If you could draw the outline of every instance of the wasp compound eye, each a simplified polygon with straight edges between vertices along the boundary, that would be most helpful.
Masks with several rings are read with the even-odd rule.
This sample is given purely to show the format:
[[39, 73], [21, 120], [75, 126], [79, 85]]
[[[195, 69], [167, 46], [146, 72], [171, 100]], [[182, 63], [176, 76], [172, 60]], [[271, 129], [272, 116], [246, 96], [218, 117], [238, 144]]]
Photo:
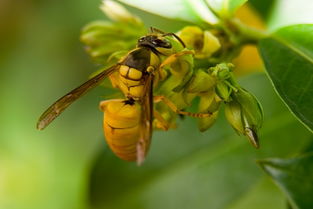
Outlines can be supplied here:
[[157, 40], [153, 40], [152, 43], [157, 47], [167, 48], [171, 48], [171, 46], [170, 42], [166, 41], [167, 40], [155, 39]]

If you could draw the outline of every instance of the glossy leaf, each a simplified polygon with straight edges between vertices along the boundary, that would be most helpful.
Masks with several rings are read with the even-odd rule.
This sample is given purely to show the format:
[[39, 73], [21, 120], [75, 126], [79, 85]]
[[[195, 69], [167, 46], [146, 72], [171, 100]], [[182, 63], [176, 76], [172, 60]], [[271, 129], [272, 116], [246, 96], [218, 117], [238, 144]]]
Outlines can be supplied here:
[[262, 40], [260, 44], [260, 49], [269, 77], [278, 93], [293, 113], [312, 131], [313, 129], [313, 59], [313, 25], [296, 25], [284, 28], [273, 34], [272, 37]]
[[301, 156], [293, 158], [287, 159], [272, 159], [264, 160], [260, 161], [260, 164], [265, 171], [265, 172], [269, 174], [282, 191], [287, 197], [289, 201], [292, 208], [303, 209], [309, 209], [313, 208], [313, 201], [312, 197], [313, 191], [313, 152]]
[[[313, 23], [313, 5], [311, 0], [275, 0], [274, 6], [271, 10], [271, 15], [269, 16], [268, 25], [269, 30], [273, 31], [282, 27], [295, 24], [309, 24]], [[261, 2], [264, 4], [267, 4], [265, 3]]]
[[229, 17], [233, 15], [238, 8], [248, 1], [249, 0], [206, 0], [210, 7], [222, 17]]
[[228, 207], [225, 209], [266, 209], [264, 208], [271, 209], [271, 208], [278, 209], [286, 209], [286, 202], [285, 197], [277, 187], [272, 182], [269, 178], [263, 178], [252, 187], [249, 191], [236, 201]]
[[157, 0], [159, 1], [151, 0], [118, 0], [118, 1], [137, 8], [148, 12], [168, 18], [173, 19], [182, 20], [187, 22], [191, 22], [201, 24], [205, 22], [210, 24], [214, 24], [218, 22], [218, 19], [214, 15], [207, 7], [204, 1], [200, 0]]

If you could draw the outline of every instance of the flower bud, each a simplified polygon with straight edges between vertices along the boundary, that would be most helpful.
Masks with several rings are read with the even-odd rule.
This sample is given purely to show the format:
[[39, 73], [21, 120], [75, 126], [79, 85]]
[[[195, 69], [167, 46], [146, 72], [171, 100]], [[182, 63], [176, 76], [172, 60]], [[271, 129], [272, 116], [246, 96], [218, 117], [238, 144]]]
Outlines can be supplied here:
[[208, 72], [215, 76], [220, 80], [226, 80], [232, 77], [232, 70], [234, 67], [235, 66], [231, 63], [220, 63], [213, 67], [209, 68]]
[[196, 26], [188, 26], [184, 28], [178, 33], [178, 34], [181, 39], [183, 40], [187, 47], [187, 48], [195, 50], [195, 57], [201, 59], [205, 58], [209, 58], [212, 54], [219, 50], [221, 46], [219, 41], [217, 37], [216, 37], [209, 31], [204, 31], [200, 28]]
[[161, 63], [163, 64], [162, 68], [168, 70], [171, 74], [171, 79], [173, 79], [176, 84], [171, 86], [171, 90], [175, 92], [180, 92], [186, 85], [190, 80], [192, 78], [193, 72], [194, 61], [193, 54], [190, 50], [185, 49], [179, 52], [181, 56], [170, 56], [166, 59], [165, 63], [167, 64]]
[[244, 125], [242, 121], [242, 111], [241, 107], [239, 103], [235, 101], [232, 101], [225, 104], [225, 114], [226, 118], [231, 125], [235, 130], [236, 132], [240, 134], [244, 134]]
[[199, 93], [208, 91], [214, 87], [216, 83], [216, 79], [214, 77], [200, 69], [201, 70], [197, 70], [196, 72], [193, 76], [187, 87], [187, 92], [190, 93]]
[[127, 52], [135, 47], [138, 38], [146, 33], [146, 28], [142, 25], [138, 25], [131, 27], [125, 27], [128, 23], [114, 23], [107, 21], [96, 21], [89, 24], [83, 28], [80, 39], [84, 44], [86, 50], [93, 59], [100, 64], [104, 64], [111, 55], [115, 53], [119, 53], [122, 51], [127, 51]]
[[216, 88], [216, 92], [217, 94], [222, 100], [227, 102], [230, 101], [230, 96], [232, 92], [232, 90], [228, 85], [223, 82], [219, 82], [218, 84], [217, 82]]
[[193, 100], [196, 96], [196, 94], [192, 94], [182, 91], [178, 93], [174, 92], [172, 93], [167, 96], [170, 100], [174, 102], [177, 108], [181, 110], [186, 108], [187, 107], [191, 106], [191, 104]]
[[220, 63], [215, 66], [208, 69], [208, 73], [214, 77], [216, 78], [216, 92], [219, 97], [223, 100], [227, 102], [231, 100], [230, 96], [233, 90], [236, 90], [236, 86], [238, 86], [233, 77], [232, 70], [234, 66], [233, 64], [229, 63]]
[[200, 98], [200, 99], [198, 107], [198, 112], [203, 113], [211, 112], [212, 113], [218, 110], [220, 105], [221, 100], [220, 99], [216, 94], [214, 90], [212, 90], [205, 93], [199, 94]]
[[162, 130], [174, 129], [177, 128], [176, 120], [176, 116], [170, 109], [169, 111], [167, 106], [166, 108], [168, 109], [164, 109], [160, 111], [158, 111], [161, 117], [162, 117], [162, 121], [159, 121], [159, 120], [155, 118], [153, 121], [153, 126], [155, 129]]
[[138, 24], [142, 24], [141, 20], [137, 17], [133, 15], [129, 12], [120, 4], [114, 1], [110, 0], [103, 0], [101, 5], [100, 8], [110, 19], [119, 22], [123, 22], [138, 25]]
[[261, 106], [257, 99], [256, 100], [255, 96], [250, 93], [242, 88], [239, 88], [237, 92], [234, 92], [233, 96], [234, 100], [238, 101], [241, 104], [244, 117], [247, 121], [244, 123], [246, 123], [246, 127], [254, 127], [254, 129], [258, 129], [261, 128], [263, 121], [263, 111]]
[[211, 91], [204, 93], [200, 94], [200, 100], [198, 108], [198, 112], [203, 113], [212, 113], [212, 115], [208, 117], [200, 118], [198, 120], [198, 127], [201, 132], [203, 132], [210, 128], [213, 125], [217, 118], [221, 100], [220, 99], [216, 94], [214, 90], [211, 90]]
[[210, 128], [214, 123], [216, 120], [218, 115], [218, 111], [214, 111], [216, 112], [213, 112], [211, 116], [207, 117], [201, 118], [198, 119], [198, 127], [201, 132], [203, 132]]
[[261, 106], [257, 100], [252, 94], [245, 90], [239, 87], [238, 91], [232, 94], [233, 101], [226, 104], [225, 113], [227, 119], [234, 129], [239, 133], [246, 135], [250, 141], [252, 145], [258, 148], [259, 146], [258, 137], [257, 133], [263, 122], [263, 114]]

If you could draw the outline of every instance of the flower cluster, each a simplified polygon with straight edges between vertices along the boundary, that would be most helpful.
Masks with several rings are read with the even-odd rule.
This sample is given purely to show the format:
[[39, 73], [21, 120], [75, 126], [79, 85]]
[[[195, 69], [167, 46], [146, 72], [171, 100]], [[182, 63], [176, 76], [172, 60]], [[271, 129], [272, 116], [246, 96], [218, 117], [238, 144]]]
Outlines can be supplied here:
[[[205, 131], [213, 125], [223, 104], [225, 105], [225, 114], [228, 121], [237, 133], [247, 136], [253, 146], [259, 147], [258, 138], [258, 133], [263, 121], [263, 115], [261, 106], [254, 96], [238, 84], [233, 74], [234, 65], [228, 62], [231, 60], [224, 58], [229, 54], [233, 55], [234, 50], [223, 32], [217, 28], [213, 28], [206, 30], [196, 26], [186, 26], [175, 34], [186, 44], [186, 49], [173, 37], [166, 38], [171, 42], [175, 54], [183, 54], [173, 59], [166, 56], [162, 58], [163, 63], [161, 66], [163, 74], [154, 87], [154, 94], [163, 96], [170, 100], [179, 110], [197, 109], [196, 113], [209, 115], [209, 117], [200, 117], [198, 120], [198, 127], [200, 131]], [[113, 21], [98, 21], [90, 24], [85, 27], [82, 32], [81, 39], [86, 46], [86, 50], [96, 62], [106, 66], [116, 62], [124, 56], [132, 49], [136, 47], [137, 39], [147, 33], [143, 23], [139, 18], [131, 14], [123, 7], [115, 2], [106, 0], [101, 7], [102, 11]], [[168, 128], [176, 128], [177, 114], [170, 109], [165, 103], [158, 103], [154, 106], [168, 124]], [[164, 124], [157, 120], [153, 120], [155, 128], [164, 129]], [[162, 54], [166, 55], [167, 51], [161, 52]], [[194, 106], [198, 100], [198, 107]]]

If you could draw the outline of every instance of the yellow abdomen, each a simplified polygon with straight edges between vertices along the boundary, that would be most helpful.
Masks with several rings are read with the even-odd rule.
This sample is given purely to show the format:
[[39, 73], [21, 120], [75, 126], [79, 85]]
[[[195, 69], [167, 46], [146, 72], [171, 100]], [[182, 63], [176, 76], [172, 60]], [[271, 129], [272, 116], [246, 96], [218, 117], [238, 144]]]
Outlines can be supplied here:
[[141, 107], [136, 103], [130, 103], [129, 101], [121, 100], [114, 100], [110, 101], [105, 101], [100, 104], [101, 109], [104, 111], [104, 120], [103, 125], [105, 137], [108, 144], [112, 151], [120, 158], [127, 161], [136, 161], [137, 157], [137, 143], [140, 137], [141, 123], [140, 119], [141, 115]]

